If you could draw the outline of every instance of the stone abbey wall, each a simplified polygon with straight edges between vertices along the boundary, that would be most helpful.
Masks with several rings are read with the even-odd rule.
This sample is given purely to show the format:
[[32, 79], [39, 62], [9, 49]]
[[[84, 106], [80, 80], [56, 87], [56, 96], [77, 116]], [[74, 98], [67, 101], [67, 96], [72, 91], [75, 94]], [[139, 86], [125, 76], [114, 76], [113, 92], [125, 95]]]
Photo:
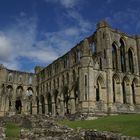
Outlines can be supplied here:
[[[45, 68], [39, 67], [35, 67], [35, 72], [34, 74], [11, 71], [1, 66], [0, 72], [1, 92], [1, 98], [3, 102], [1, 102], [1, 112], [7, 112], [12, 110], [12, 108], [18, 112], [23, 113], [44, 114], [61, 115], [78, 113], [89, 114], [98, 114], [134, 112], [140, 112], [140, 43], [140, 36], [129, 36], [117, 30], [111, 28], [106, 21], [102, 21], [97, 24], [96, 31], [92, 35], [88, 37], [83, 40], [64, 55], [56, 60]], [[11, 73], [12, 73], [15, 79], [12, 81], [8, 81]], [[18, 104], [19, 108], [20, 108], [20, 104], [23, 104], [20, 111], [20, 109], [15, 108], [15, 104]], [[7, 94], [12, 96], [12, 98], [8, 98]], [[30, 79], [32, 79], [32, 83], [30, 83]], [[16, 102], [18, 98], [18, 103]]]

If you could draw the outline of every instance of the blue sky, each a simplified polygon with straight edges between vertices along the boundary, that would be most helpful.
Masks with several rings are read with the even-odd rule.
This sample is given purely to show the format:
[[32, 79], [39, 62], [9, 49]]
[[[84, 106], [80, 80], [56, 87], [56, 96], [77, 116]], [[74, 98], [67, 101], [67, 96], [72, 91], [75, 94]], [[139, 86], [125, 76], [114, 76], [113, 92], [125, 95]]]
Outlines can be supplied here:
[[0, 63], [11, 69], [15, 69], [25, 71], [33, 71], [34, 66], [38, 65], [42, 66], [46, 66], [50, 63], [57, 58], [62, 55], [73, 47], [81, 40], [93, 33], [95, 30], [97, 22], [105, 18], [113, 28], [118, 29], [131, 35], [140, 34], [140, 0], [0, 0]]

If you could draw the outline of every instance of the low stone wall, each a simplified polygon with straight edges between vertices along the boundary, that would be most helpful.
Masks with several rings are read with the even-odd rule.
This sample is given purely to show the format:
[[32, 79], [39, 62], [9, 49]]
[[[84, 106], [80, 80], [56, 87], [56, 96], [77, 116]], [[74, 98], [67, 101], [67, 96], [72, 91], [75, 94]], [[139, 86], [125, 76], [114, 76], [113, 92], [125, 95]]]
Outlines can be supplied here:
[[104, 130], [104, 132], [94, 131], [87, 131], [86, 130], [84, 139], [87, 140], [140, 140], [140, 139], [135, 137], [125, 136], [121, 134], [117, 134], [109, 132], [105, 132]]

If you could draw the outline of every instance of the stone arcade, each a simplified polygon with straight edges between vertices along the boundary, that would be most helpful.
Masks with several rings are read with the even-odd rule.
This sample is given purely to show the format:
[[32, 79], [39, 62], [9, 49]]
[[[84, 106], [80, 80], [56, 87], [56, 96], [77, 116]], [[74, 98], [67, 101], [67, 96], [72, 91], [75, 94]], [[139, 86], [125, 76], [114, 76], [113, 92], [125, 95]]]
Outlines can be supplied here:
[[123, 113], [140, 112], [140, 36], [130, 36], [117, 30], [111, 28], [106, 21], [102, 21], [97, 24], [96, 31], [92, 35], [88, 37], [83, 40], [64, 55], [56, 60], [45, 68], [39, 67], [35, 67], [35, 73], [29, 73], [11, 70], [7, 69], [2, 64], [0, 67], [0, 115], [6, 114], [10, 112], [12, 113], [35, 114], [52, 114], [53, 116], [58, 115], [64, 116], [65, 114], [84, 113], [96, 114], [105, 113], [103, 114], [112, 113]]

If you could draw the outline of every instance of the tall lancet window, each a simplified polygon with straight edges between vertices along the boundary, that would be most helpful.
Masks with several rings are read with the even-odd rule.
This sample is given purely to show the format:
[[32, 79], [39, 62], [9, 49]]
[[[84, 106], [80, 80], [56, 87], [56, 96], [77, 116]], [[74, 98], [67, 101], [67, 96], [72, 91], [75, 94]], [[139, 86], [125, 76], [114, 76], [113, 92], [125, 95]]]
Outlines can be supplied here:
[[112, 44], [112, 65], [113, 69], [118, 69], [117, 56], [117, 50], [115, 44]]
[[134, 73], [134, 69], [133, 56], [131, 49], [129, 49], [128, 52], [129, 65], [129, 69], [131, 73]]
[[121, 68], [122, 72], [126, 72], [126, 68], [125, 55], [125, 47], [124, 43], [122, 39], [120, 39], [120, 44], [121, 44], [120, 48], [120, 52], [121, 64]]

